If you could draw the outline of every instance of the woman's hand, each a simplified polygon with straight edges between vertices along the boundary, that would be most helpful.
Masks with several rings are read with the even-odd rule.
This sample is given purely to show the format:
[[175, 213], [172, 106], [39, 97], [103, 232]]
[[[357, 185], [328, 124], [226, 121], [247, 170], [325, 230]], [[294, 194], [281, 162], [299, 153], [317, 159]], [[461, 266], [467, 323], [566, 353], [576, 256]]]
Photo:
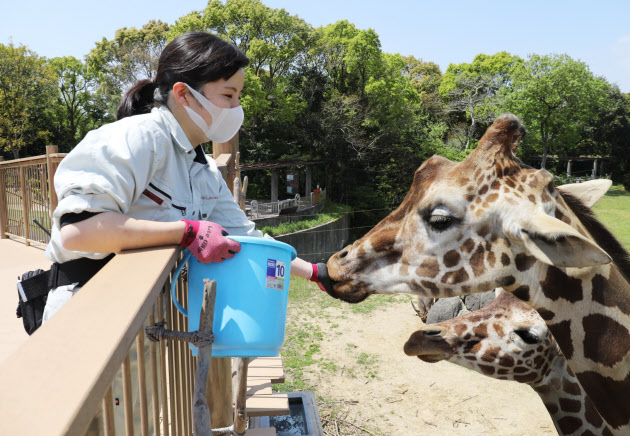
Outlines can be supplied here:
[[200, 263], [219, 263], [226, 259], [230, 259], [241, 250], [241, 245], [236, 241], [226, 238], [228, 232], [221, 226], [215, 223], [207, 221], [196, 221], [182, 220], [186, 225], [186, 230], [184, 236], [181, 241], [180, 245], [188, 248]]

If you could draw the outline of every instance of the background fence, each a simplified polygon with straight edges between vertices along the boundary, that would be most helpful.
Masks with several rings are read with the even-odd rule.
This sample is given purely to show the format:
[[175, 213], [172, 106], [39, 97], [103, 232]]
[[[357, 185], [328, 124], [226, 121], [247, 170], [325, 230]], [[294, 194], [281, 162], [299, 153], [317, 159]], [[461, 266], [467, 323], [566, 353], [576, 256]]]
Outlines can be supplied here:
[[57, 166], [67, 154], [57, 153], [58, 146], [47, 146], [47, 155], [1, 162], [0, 163], [0, 238], [14, 237], [22, 240], [28, 245], [35, 243], [47, 244], [50, 239], [49, 234], [33, 221], [35, 220], [48, 231], [52, 228], [52, 213], [57, 205], [57, 200], [52, 183]]

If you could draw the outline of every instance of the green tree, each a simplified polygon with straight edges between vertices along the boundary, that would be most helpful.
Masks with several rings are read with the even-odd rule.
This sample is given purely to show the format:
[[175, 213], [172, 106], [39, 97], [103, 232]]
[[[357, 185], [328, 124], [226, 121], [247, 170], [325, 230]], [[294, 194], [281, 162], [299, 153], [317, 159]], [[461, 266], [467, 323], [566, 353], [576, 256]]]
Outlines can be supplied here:
[[310, 54], [320, 60], [321, 65], [327, 73], [331, 79], [333, 89], [340, 93], [352, 93], [365, 97], [365, 88], [370, 77], [377, 75], [382, 63], [382, 54], [380, 41], [378, 36], [374, 30], [370, 29], [365, 30], [357, 29], [355, 25], [346, 20], [342, 20], [324, 27], [316, 28], [316, 43], [311, 50]]
[[450, 64], [439, 87], [440, 94], [448, 105], [447, 111], [457, 114], [465, 114], [470, 123], [463, 129], [465, 134], [456, 136], [461, 136], [462, 148], [465, 151], [469, 149], [471, 141], [477, 130], [478, 124], [486, 124], [495, 118], [499, 102], [498, 91], [508, 83], [511, 71], [523, 61], [518, 56], [514, 56], [506, 52], [500, 52], [493, 55], [480, 54], [475, 57], [472, 63]]
[[55, 142], [68, 151], [81, 140], [88, 131], [112, 119], [107, 116], [106, 106], [96, 94], [98, 84], [85, 63], [73, 57], [61, 57], [50, 59], [49, 63], [56, 75], [58, 87], [58, 96], [55, 104], [52, 108]]
[[116, 31], [114, 38], [110, 40], [103, 38], [89, 54], [85, 59], [91, 73], [96, 77], [100, 85], [99, 92], [108, 103], [110, 113], [115, 113], [123, 93], [137, 80], [154, 77], [157, 71], [157, 64], [161, 53], [167, 43], [168, 24], [158, 20], [151, 20], [140, 29], [124, 27]]
[[419, 94], [423, 109], [429, 115], [431, 120], [437, 121], [442, 119], [445, 108], [444, 103], [439, 93], [439, 89], [443, 78], [439, 65], [432, 62], [426, 62], [413, 56], [402, 57], [406, 64], [403, 74], [407, 76], [412, 85]]
[[50, 137], [50, 132], [41, 126], [40, 120], [44, 118], [44, 114], [49, 104], [54, 98], [55, 86], [54, 75], [47, 64], [46, 60], [24, 46], [18, 46], [11, 43], [7, 45], [0, 44], [0, 149], [12, 155], [15, 159], [19, 158], [20, 151], [28, 146], [38, 145], [43, 146]]
[[627, 152], [630, 147], [630, 108], [624, 95], [616, 85], [611, 86], [602, 79], [598, 79], [605, 89], [605, 97], [596, 108], [596, 116], [588, 120], [583, 130], [582, 137], [577, 152], [583, 154], [598, 155], [611, 158], [611, 178], [618, 182], [622, 182], [630, 190], [630, 156]]
[[579, 142], [581, 133], [588, 120], [596, 117], [596, 109], [602, 102], [606, 94], [606, 83], [594, 77], [585, 63], [574, 60], [566, 54], [557, 54], [541, 55], [533, 54], [523, 63], [518, 63], [511, 76], [511, 91], [506, 93], [506, 99], [503, 107], [521, 117], [531, 134], [524, 140], [542, 155], [541, 168], [545, 168], [547, 157], [550, 151], [566, 151], [573, 150]]

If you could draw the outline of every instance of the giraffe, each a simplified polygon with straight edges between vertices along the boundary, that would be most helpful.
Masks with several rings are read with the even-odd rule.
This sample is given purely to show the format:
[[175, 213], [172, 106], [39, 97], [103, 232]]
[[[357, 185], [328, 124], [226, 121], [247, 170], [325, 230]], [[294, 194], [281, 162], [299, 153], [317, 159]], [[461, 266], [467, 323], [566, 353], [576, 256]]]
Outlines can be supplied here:
[[584, 204], [568, 193], [560, 194], [553, 184], [553, 176], [545, 170], [536, 170], [522, 163], [513, 155], [526, 129], [515, 115], [505, 114], [495, 120], [481, 139], [477, 148], [462, 162], [456, 163], [439, 156], [430, 157], [416, 172], [411, 188], [401, 205], [360, 239], [332, 256], [327, 263], [333, 296], [352, 303], [359, 302], [374, 293], [409, 293], [434, 297], [448, 297], [502, 287], [535, 308], [546, 322], [573, 371], [603, 418], [617, 434], [630, 434], [630, 283], [630, 263], [627, 253]]
[[430, 363], [445, 360], [499, 380], [509, 380], [528, 384], [537, 392], [548, 411], [559, 434], [594, 435], [608, 435], [612, 434], [573, 374], [545, 322], [534, 309], [507, 292], [501, 292], [494, 300], [482, 309], [441, 322], [424, 326], [412, 334], [404, 346], [405, 353]]

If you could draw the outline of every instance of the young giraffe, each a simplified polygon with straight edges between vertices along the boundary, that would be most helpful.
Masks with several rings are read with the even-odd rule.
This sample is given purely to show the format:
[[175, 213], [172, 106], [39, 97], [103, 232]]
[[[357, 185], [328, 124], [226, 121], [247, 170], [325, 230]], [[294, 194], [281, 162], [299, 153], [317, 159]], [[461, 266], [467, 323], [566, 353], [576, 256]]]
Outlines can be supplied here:
[[513, 154], [526, 130], [516, 116], [507, 114], [498, 118], [481, 139], [477, 148], [460, 164], [438, 156], [431, 157], [416, 172], [411, 189], [399, 207], [362, 238], [329, 259], [327, 266], [333, 289], [331, 295], [355, 304], [373, 293], [408, 293], [436, 297], [447, 297], [502, 287], [534, 307], [547, 323], [574, 373], [606, 422], [619, 434], [630, 434], [630, 283], [630, 264], [626, 252], [616, 240], [592, 215], [591, 211], [569, 194], [560, 195], [554, 186], [552, 174], [523, 165]]
[[544, 321], [536, 311], [507, 292], [502, 292], [490, 303], [482, 309], [441, 322], [427, 325], [412, 334], [404, 347], [405, 353], [431, 363], [445, 360], [497, 379], [515, 381], [528, 384], [538, 393], [549, 413], [558, 432], [562, 435], [608, 435], [612, 434], [569, 368], [565, 359]]

